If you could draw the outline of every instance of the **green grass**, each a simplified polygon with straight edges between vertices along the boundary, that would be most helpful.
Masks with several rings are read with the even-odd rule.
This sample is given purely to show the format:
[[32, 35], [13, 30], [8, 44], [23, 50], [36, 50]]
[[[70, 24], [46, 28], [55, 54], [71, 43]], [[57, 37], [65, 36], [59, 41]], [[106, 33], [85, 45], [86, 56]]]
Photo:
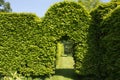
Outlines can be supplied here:
[[56, 71], [55, 75], [51, 76], [52, 77], [45, 79], [48, 80], [79, 80], [76, 73], [74, 71], [74, 61], [72, 56], [61, 56], [58, 61], [58, 63], [56, 67]]

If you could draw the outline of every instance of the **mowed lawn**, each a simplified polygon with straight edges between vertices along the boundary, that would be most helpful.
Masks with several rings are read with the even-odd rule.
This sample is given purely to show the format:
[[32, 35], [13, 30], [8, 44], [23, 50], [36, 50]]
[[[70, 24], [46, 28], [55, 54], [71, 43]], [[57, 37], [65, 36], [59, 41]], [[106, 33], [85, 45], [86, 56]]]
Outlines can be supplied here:
[[74, 61], [72, 56], [61, 56], [58, 61], [58, 63], [56, 67], [56, 74], [51, 77], [46, 79], [47, 80], [80, 80], [77, 76], [77, 75], [74, 71]]

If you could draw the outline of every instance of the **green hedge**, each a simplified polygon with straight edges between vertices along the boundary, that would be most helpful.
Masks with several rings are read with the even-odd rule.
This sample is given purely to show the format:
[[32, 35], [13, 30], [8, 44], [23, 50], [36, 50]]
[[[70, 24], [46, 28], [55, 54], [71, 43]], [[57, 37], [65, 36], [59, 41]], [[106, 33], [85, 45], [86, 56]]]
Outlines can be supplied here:
[[[81, 63], [84, 57], [82, 56], [86, 55], [88, 46], [87, 44], [87, 40], [88, 30], [90, 22], [90, 17], [86, 10], [81, 6], [83, 5], [73, 2], [62, 2], [58, 3], [54, 4], [56, 5], [51, 6], [50, 10], [49, 8], [41, 24], [42, 28], [44, 32], [44, 37], [46, 37], [48, 39], [48, 43], [50, 43], [50, 42], [54, 44], [58, 44], [57, 43], [61, 38], [64, 39], [63, 37], [64, 37], [68, 36], [69, 38], [70, 39], [74, 41], [76, 43], [73, 45], [78, 45], [75, 48], [74, 61], [75, 59], [75, 68], [77, 73], [79, 74], [83, 73], [81, 71], [82, 64]], [[52, 54], [50, 51], [49, 54]], [[55, 46], [57, 45], [53, 45], [51, 46]], [[46, 46], [47, 48], [47, 43]]]
[[[87, 12], [82, 6], [83, 5], [73, 2], [59, 2], [61, 3], [57, 3], [49, 8], [42, 21], [39, 18], [32, 14], [28, 14], [4, 13], [0, 13], [0, 68], [0, 75], [5, 75], [9, 76], [12, 73], [16, 72], [25, 76], [43, 76], [50, 75], [55, 73], [56, 60], [57, 54], [57, 43], [62, 39], [60, 38], [64, 39], [67, 36], [72, 40], [74, 41], [74, 52], [73, 56], [75, 61], [75, 72], [81, 75], [94, 75], [100, 78], [100, 79], [103, 78], [107, 80], [113, 80], [113, 79], [117, 80], [119, 77], [119, 61], [120, 63], [119, 57], [119, 53], [120, 53], [119, 49], [120, 45], [119, 46], [120, 41], [119, 36], [119, 14], [120, 10], [119, 8], [115, 9], [117, 7], [117, 4], [115, 3], [106, 4], [98, 6], [95, 10], [90, 13], [92, 17], [92, 22], [90, 16]], [[112, 13], [111, 13], [113, 10], [116, 10]], [[111, 15], [109, 13], [109, 17], [108, 14], [109, 12]]]
[[103, 69], [102, 72], [104, 74], [105, 78], [105, 80], [120, 80], [120, 7], [117, 8], [110, 14], [109, 15], [101, 24], [102, 30], [102, 36], [100, 37], [101, 41], [102, 45], [101, 43], [102, 49], [104, 49], [103, 56], [103, 62], [104, 66], [103, 64], [102, 69]]
[[101, 42], [100, 41], [101, 31], [102, 27], [100, 27], [100, 24], [108, 14], [109, 13], [115, 8], [118, 6], [114, 3], [110, 3], [108, 4], [102, 4], [97, 7], [97, 8], [92, 11], [91, 10], [90, 16], [91, 14], [92, 20], [89, 28], [88, 43], [88, 48], [89, 46], [88, 51], [88, 53], [85, 57], [84, 55], [83, 66], [83, 70], [85, 73], [83, 74], [90, 75], [94, 75], [98, 77], [99, 78], [101, 78], [102, 74], [101, 73], [102, 68], [100, 67], [104, 64], [102, 62], [102, 58], [101, 54], [102, 56], [102, 51], [103, 51], [100, 46]]
[[[25, 76], [40, 76], [47, 75], [53, 73], [53, 64], [54, 62], [53, 57], [50, 56], [54, 54], [49, 54], [45, 53], [46, 49], [51, 49], [54, 47], [44, 47], [47, 45], [48, 46], [52, 45], [50, 43], [48, 44], [45, 40], [43, 36], [43, 32], [40, 26], [41, 21], [39, 18], [32, 14], [28, 14], [22, 13], [23, 14], [9, 13], [0, 13], [0, 75], [4, 75], [8, 76], [12, 73], [16, 72]], [[51, 50], [51, 51], [55, 52], [52, 50]]]

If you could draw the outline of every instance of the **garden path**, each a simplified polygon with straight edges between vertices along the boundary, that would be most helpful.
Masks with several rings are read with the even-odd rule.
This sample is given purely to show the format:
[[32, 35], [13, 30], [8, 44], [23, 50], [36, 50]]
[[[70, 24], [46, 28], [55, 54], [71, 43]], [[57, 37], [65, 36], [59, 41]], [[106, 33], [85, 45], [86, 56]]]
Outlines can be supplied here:
[[77, 75], [74, 71], [74, 61], [72, 56], [61, 56], [58, 61], [58, 63], [56, 67], [56, 74], [51, 77], [48, 79], [45, 80], [81, 80], [79, 79], [78, 79]]

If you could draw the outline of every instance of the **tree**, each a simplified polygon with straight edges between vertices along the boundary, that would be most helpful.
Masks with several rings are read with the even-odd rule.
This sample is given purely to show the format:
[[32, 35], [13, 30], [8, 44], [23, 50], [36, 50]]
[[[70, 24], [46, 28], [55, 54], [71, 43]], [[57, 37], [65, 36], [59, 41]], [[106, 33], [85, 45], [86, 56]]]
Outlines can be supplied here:
[[82, 3], [86, 8], [86, 9], [90, 11], [92, 9], [96, 7], [100, 2], [100, 0], [78, 0], [78, 2]]
[[0, 0], [0, 12], [11, 12], [12, 10], [10, 6], [10, 3], [8, 2], [3, 1], [5, 0]]

